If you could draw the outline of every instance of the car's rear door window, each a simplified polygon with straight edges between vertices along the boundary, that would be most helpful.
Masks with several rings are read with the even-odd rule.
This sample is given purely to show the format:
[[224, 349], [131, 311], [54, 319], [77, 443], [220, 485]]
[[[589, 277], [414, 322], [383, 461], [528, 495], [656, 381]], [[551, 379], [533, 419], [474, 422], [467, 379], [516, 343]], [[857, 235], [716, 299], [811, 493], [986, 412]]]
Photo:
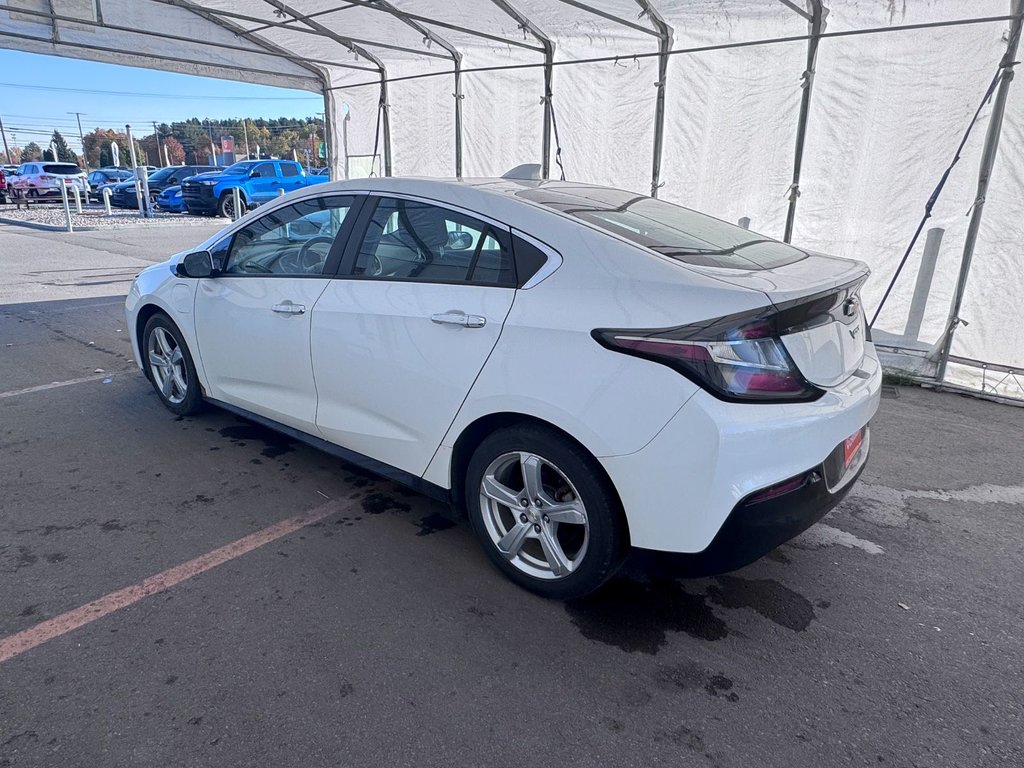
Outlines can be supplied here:
[[329, 258], [336, 244], [341, 248], [345, 226], [355, 199], [351, 196], [334, 195], [308, 199], [268, 212], [234, 234], [221, 272], [226, 275], [244, 276], [323, 276]]
[[504, 229], [458, 211], [420, 201], [398, 198], [379, 198], [357, 252], [351, 275], [363, 278], [449, 283], [470, 283], [507, 286], [515, 285], [515, 270], [508, 234]]

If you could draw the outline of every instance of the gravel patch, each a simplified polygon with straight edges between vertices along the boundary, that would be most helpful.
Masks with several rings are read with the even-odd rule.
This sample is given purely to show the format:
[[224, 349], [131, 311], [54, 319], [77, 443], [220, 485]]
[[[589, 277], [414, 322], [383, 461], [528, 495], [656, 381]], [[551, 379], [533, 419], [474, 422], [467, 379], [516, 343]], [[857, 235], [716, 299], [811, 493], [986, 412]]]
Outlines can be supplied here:
[[[84, 209], [82, 214], [72, 213], [72, 225], [75, 230], [92, 230], [171, 225], [207, 225], [217, 221], [227, 222], [223, 219], [183, 214], [156, 212], [152, 219], [143, 219], [137, 211], [114, 209], [109, 217], [102, 207], [89, 207]], [[66, 227], [66, 219], [62, 206], [44, 205], [35, 204], [27, 208], [16, 208], [12, 206], [0, 206], [0, 221], [12, 224], [47, 230], [64, 231]]]

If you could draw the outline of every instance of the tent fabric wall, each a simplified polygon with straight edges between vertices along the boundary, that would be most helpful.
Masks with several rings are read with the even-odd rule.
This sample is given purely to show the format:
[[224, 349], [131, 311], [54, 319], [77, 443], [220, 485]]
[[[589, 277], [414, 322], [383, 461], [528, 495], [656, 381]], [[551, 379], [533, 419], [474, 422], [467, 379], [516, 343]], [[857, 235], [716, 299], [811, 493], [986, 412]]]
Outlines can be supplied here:
[[[668, 56], [660, 197], [734, 221], [747, 215], [754, 230], [779, 238], [785, 230], [807, 53], [811, 0], [357, 0], [123, 0], [66, 4], [84, 23], [49, 23], [49, 0], [6, 0], [27, 12], [0, 11], [0, 46], [327, 92], [333, 174], [343, 178], [358, 157], [384, 153], [384, 124], [389, 123], [394, 174], [452, 176], [456, 171], [456, 104], [462, 109], [462, 175], [496, 175], [523, 162], [540, 162], [545, 108], [542, 36], [554, 45], [553, 103], [566, 177], [650, 193], [656, 122], [659, 28], [651, 7], [671, 30], [674, 55]], [[1015, 0], [824, 0], [826, 15], [811, 97], [793, 239], [797, 245], [866, 261], [874, 270], [863, 295], [873, 311], [1006, 48], [1007, 20], [888, 32], [893, 27], [1009, 15]], [[1024, 346], [1015, 330], [1023, 294], [1021, 185], [1024, 180], [1024, 84], [1011, 86], [1004, 129], [961, 314], [970, 324], [956, 329], [953, 354], [1024, 369]], [[907, 318], [924, 243], [922, 236], [876, 326], [876, 340], [924, 353], [939, 340], [947, 324], [991, 106], [985, 107], [928, 225], [946, 230], [919, 338], [907, 338]], [[974, 370], [957, 365], [948, 370], [949, 381], [979, 387]], [[455, 100], [454, 59], [462, 66], [462, 99]], [[690, 51], [696, 47], [736, 45], [751, 41], [765, 43], [722, 50]], [[388, 78], [386, 107], [380, 110], [381, 76]], [[107, 29], [107, 24], [130, 24], [137, 33]], [[157, 31], [178, 33], [188, 41], [162, 39]], [[573, 64], [573, 60], [610, 56], [610, 61]], [[1023, 395], [1010, 380], [1000, 393]], [[558, 178], [552, 139], [551, 176]], [[872, 33], [838, 37], [828, 35], [864, 30]]]

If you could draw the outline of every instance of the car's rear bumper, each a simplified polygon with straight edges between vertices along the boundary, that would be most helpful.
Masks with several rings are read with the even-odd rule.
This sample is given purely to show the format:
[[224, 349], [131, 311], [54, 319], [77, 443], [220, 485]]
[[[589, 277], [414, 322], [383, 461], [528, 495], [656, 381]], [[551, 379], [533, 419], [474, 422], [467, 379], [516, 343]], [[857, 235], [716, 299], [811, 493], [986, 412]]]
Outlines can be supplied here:
[[[758, 551], [753, 560], [812, 524], [839, 501], [851, 483], [826, 498], [812, 484], [772, 501], [749, 505], [750, 496], [820, 468], [844, 440], [868, 424], [878, 408], [882, 372], [873, 348], [869, 343], [860, 373], [813, 402], [786, 404], [740, 404], [723, 402], [702, 391], [693, 396], [648, 444], [633, 454], [599, 458], [622, 500], [633, 546], [666, 552], [699, 553], [709, 549], [721, 533], [731, 545], [719, 544], [718, 548], [735, 549], [736, 531], [742, 539], [759, 536], [758, 527], [749, 525], [752, 518], [765, 514], [764, 541], [753, 541], [736, 552], [740, 560], [746, 552]], [[791, 514], [784, 512], [785, 497], [794, 508]]]

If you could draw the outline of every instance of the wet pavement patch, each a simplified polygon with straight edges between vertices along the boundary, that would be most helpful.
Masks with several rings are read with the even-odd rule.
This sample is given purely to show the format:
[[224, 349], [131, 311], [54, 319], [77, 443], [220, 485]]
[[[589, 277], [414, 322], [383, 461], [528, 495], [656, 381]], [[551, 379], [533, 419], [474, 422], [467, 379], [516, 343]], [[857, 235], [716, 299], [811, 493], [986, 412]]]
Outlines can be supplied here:
[[690, 660], [679, 664], [663, 666], [658, 669], [656, 679], [662, 687], [673, 688], [684, 690], [697, 690], [701, 689], [708, 694], [715, 697], [721, 696], [732, 702], [740, 700], [738, 694], [733, 691], [735, 681], [721, 673], [711, 673]]
[[808, 599], [789, 588], [772, 579], [754, 580], [725, 575], [717, 577], [717, 585], [712, 585], [708, 591], [708, 597], [717, 605], [730, 609], [749, 608], [776, 624], [798, 632], [805, 631], [815, 617], [814, 607]]
[[385, 494], [381, 493], [371, 493], [364, 498], [361, 503], [362, 508], [365, 513], [371, 515], [379, 515], [388, 511], [407, 512], [411, 509], [410, 505]]
[[574, 625], [589, 639], [617, 647], [629, 653], [640, 652], [655, 655], [664, 644], [669, 632], [683, 632], [695, 638], [710, 641], [721, 640], [730, 634], [727, 625], [713, 613], [704, 596], [691, 594], [671, 583], [659, 582], [644, 584], [635, 581], [619, 580], [611, 583], [595, 594], [582, 599], [567, 602], [565, 608]]
[[419, 531], [415, 534], [418, 536], [425, 536], [455, 527], [455, 522], [437, 513], [433, 513], [423, 517], [413, 524], [419, 526]]
[[247, 422], [222, 428], [218, 431], [221, 436], [230, 439], [235, 445], [243, 445], [249, 442], [256, 442], [264, 444], [260, 454], [266, 458], [275, 458], [294, 450], [295, 440], [283, 434], [257, 424]]

